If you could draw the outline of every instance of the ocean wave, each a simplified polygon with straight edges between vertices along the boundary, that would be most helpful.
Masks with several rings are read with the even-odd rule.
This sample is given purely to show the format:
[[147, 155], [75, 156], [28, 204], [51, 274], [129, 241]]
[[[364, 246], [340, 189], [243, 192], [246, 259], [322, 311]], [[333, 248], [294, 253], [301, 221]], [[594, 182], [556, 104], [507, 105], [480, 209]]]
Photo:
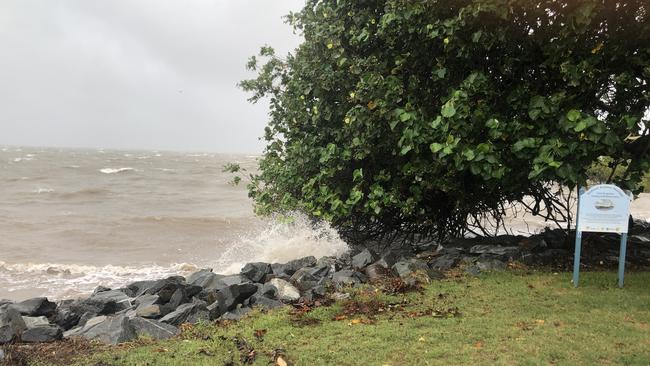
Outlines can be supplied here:
[[104, 168], [99, 170], [101, 173], [106, 174], [113, 174], [127, 172], [136, 171], [134, 168], [130, 167], [124, 167], [120, 168]]
[[86, 188], [75, 191], [71, 192], [65, 192], [60, 194], [60, 197], [66, 199], [84, 197], [88, 197], [108, 195], [115, 193], [112, 191], [107, 189], [97, 188]]
[[55, 192], [55, 190], [50, 188], [40, 188], [40, 187], [36, 189], [32, 192], [37, 194], [50, 193]]
[[179, 263], [163, 266], [153, 264], [138, 266], [118, 266], [114, 265], [98, 266], [70, 264], [42, 263], [7, 263], [0, 260], [0, 283], [7, 291], [11, 292], [28, 290], [43, 289], [42, 296], [47, 296], [57, 299], [69, 298], [91, 293], [99, 285], [114, 287], [119, 287], [135, 281], [158, 279], [173, 275], [187, 275], [199, 269], [196, 265], [189, 263]]
[[325, 222], [315, 223], [303, 214], [293, 212], [291, 221], [280, 219], [269, 220], [260, 232], [241, 236], [237, 242], [227, 247], [220, 257], [213, 264], [216, 273], [238, 273], [246, 263], [251, 262], [283, 263], [291, 260], [309, 256], [321, 257], [326, 256], [338, 256], [349, 250], [348, 244], [341, 239], [337, 231]]

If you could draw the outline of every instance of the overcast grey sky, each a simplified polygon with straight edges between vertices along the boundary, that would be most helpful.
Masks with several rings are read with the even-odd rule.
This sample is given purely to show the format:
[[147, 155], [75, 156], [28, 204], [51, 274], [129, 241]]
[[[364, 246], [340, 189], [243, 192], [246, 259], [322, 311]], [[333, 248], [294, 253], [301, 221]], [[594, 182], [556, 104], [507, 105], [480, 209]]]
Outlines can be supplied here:
[[247, 95], [236, 87], [237, 81], [254, 76], [243, 68], [248, 57], [256, 53], [261, 45], [270, 44], [283, 54], [296, 47], [301, 40], [280, 17], [290, 11], [300, 9], [303, 0], [58, 0], [1, 0], [0, 5], [0, 144], [19, 145], [187, 150], [260, 153], [264, 145], [259, 139], [267, 120], [267, 104], [250, 105], [246, 100]]

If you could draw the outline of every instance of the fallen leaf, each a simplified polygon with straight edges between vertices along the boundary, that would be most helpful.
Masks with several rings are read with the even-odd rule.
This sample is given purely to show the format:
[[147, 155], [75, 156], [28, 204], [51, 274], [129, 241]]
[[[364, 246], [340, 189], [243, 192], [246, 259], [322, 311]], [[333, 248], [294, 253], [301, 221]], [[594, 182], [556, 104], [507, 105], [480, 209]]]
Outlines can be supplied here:
[[541, 325], [545, 323], [545, 320], [541, 319], [537, 319], [535, 322], [539, 325]]
[[334, 320], [339, 321], [347, 319], [347, 316], [345, 315], [338, 315], [340, 316], [336, 316], [334, 319]]
[[205, 349], [201, 349], [197, 352], [200, 354], [208, 356], [214, 356], [214, 353], [210, 352]]
[[279, 366], [288, 366], [287, 360], [286, 362], [282, 357], [283, 356], [278, 356], [276, 360], [276, 365]]
[[351, 322], [351, 324], [361, 324], [362, 322], [362, 320], [360, 319], [352, 319]]
[[263, 337], [267, 332], [267, 330], [265, 329], [258, 329], [254, 331], [254, 336], [259, 339], [261, 340]]
[[421, 337], [417, 340], [420, 342], [425, 342], [425, 338], [423, 337]]
[[481, 349], [483, 346], [482, 342], [478, 342], [473, 346], [477, 349]]

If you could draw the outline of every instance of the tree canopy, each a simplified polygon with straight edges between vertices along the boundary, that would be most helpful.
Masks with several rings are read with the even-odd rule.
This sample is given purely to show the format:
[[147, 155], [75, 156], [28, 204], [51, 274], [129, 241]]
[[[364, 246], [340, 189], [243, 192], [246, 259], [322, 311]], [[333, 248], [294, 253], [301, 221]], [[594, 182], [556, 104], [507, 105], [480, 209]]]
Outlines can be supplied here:
[[637, 190], [640, 177], [650, 166], [648, 109], [650, 105], [650, 6], [646, 0], [454, 0], [308, 0], [302, 11], [288, 15], [288, 20], [305, 40], [293, 53], [281, 58], [268, 45], [246, 65], [259, 74], [253, 79], [240, 82], [244, 90], [252, 92], [251, 101], [270, 100], [270, 120], [265, 131], [266, 149], [249, 187], [259, 213], [297, 209], [331, 222], [349, 239], [362, 240], [399, 232], [441, 237], [464, 235], [487, 219], [500, 219], [507, 205], [532, 196], [534, 214], [545, 206], [551, 216], [564, 209], [551, 187], [585, 185], [590, 164], [605, 156], [612, 166], [626, 169], [616, 178], [621, 186]]

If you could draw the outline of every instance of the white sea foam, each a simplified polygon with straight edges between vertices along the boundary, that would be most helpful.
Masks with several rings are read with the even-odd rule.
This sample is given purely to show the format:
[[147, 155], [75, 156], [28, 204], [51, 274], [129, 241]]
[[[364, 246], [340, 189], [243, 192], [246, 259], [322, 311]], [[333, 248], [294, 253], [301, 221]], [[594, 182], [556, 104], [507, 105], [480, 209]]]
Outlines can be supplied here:
[[248, 262], [258, 262], [281, 263], [307, 256], [314, 256], [318, 258], [324, 256], [337, 256], [347, 251], [349, 247], [340, 237], [337, 232], [326, 223], [313, 224], [306, 216], [300, 214], [293, 214], [293, 219], [291, 223], [286, 223], [281, 220], [275, 220], [269, 221], [261, 232], [242, 236], [238, 242], [228, 247], [214, 263], [214, 271], [224, 273], [237, 273]]
[[124, 167], [120, 168], [105, 168], [98, 170], [102, 173], [107, 174], [113, 174], [131, 171], [135, 171], [135, 169], [131, 167]]
[[50, 193], [54, 192], [54, 189], [48, 188], [42, 188], [40, 187], [36, 189], [32, 192], [35, 193], [39, 194], [46, 193]]
[[0, 260], [0, 282], [5, 283], [9, 292], [28, 290], [43, 289], [42, 295], [57, 299], [61, 299], [88, 294], [97, 286], [101, 285], [116, 288], [138, 280], [145, 280], [158, 279], [173, 275], [187, 275], [197, 270], [197, 266], [187, 263], [173, 264], [169, 266], [150, 265], [134, 266], [99, 266], [47, 263], [7, 263]]

